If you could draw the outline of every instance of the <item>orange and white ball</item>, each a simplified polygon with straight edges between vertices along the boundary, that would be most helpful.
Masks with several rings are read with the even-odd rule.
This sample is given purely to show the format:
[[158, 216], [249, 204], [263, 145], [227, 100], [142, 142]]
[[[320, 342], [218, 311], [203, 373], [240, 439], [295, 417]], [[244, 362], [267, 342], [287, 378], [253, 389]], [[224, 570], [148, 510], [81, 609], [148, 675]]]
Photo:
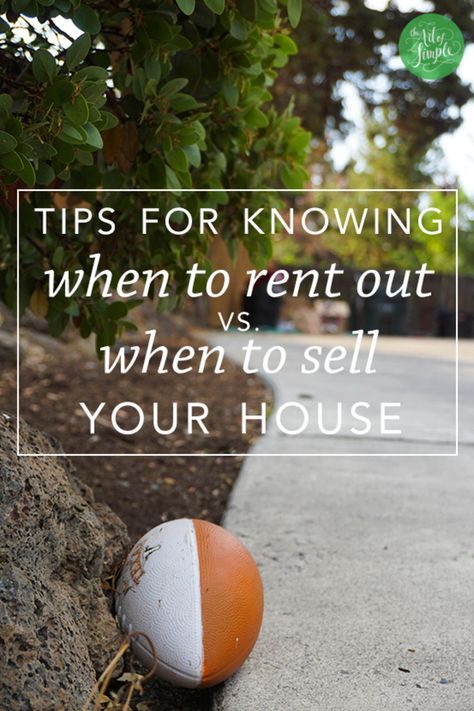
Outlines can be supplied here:
[[[144, 632], [153, 644], [157, 659], [156, 675], [176, 685], [191, 688], [212, 686], [226, 679], [242, 665], [257, 641], [263, 614], [263, 588], [257, 567], [252, 557], [240, 541], [222, 527], [197, 519], [178, 519], [157, 526], [144, 535], [131, 550], [121, 574], [116, 590], [116, 611], [123, 633]], [[145, 638], [140, 636], [132, 639], [133, 650], [147, 668], [151, 668], [153, 661], [151, 649]]]

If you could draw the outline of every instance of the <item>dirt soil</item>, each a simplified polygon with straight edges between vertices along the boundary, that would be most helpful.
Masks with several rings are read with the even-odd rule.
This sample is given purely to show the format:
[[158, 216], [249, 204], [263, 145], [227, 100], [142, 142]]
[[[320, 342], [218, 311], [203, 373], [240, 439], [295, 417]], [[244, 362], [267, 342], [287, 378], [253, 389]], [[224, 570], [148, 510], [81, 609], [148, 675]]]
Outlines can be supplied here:
[[[249, 411], [260, 412], [260, 402], [271, 401], [271, 395], [256, 377], [247, 375], [229, 361], [225, 363], [225, 373], [217, 375], [212, 372], [182, 374], [144, 375], [136, 368], [127, 374], [104, 376], [103, 368], [91, 350], [86, 351], [74, 341], [67, 344], [58, 343], [41, 334], [25, 331], [22, 338], [20, 414], [29, 424], [48, 432], [59, 440], [65, 452], [177, 452], [246, 453], [258, 434], [251, 426], [247, 434], [242, 434], [240, 423], [241, 402], [247, 402]], [[228, 497], [242, 464], [242, 457], [152, 457], [75, 457], [74, 462], [78, 475], [93, 489], [97, 499], [108, 504], [127, 524], [132, 541], [161, 522], [180, 517], [202, 518], [217, 523], [221, 520]], [[84, 400], [93, 412], [101, 400], [110, 403], [108, 413], [117, 403], [133, 399], [148, 413], [156, 400], [163, 413], [171, 412], [171, 403], [186, 404], [191, 401], [206, 403], [210, 409], [206, 423], [211, 435], [201, 433], [187, 434], [183, 407], [176, 433], [164, 437], [155, 433], [148, 416], [144, 428], [133, 437], [119, 436], [110, 425], [110, 418], [101, 417], [95, 436], [85, 435], [86, 417], [77, 404]], [[140, 710], [161, 711], [199, 711], [211, 709], [211, 691], [192, 692], [173, 689], [154, 681], [147, 685]], [[3, 409], [16, 412], [16, 365], [12, 357], [0, 348], [0, 402]], [[169, 347], [170, 358], [182, 345], [203, 345], [181, 328], [174, 330], [167, 321], [165, 333], [160, 333], [159, 344]], [[125, 416], [122, 426], [130, 426]]]

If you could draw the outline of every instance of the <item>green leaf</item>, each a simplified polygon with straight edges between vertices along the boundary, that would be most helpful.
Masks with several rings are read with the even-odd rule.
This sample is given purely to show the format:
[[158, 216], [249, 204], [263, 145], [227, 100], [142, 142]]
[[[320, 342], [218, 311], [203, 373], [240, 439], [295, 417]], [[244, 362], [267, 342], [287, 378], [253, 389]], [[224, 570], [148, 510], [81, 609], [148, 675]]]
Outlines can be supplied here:
[[197, 145], [190, 145], [183, 148], [188, 158], [189, 163], [194, 167], [197, 168], [201, 165], [201, 153]]
[[194, 97], [188, 94], [179, 93], [170, 98], [170, 107], [176, 111], [177, 113], [184, 112], [201, 107], [205, 105], [196, 101]]
[[204, 0], [205, 5], [214, 13], [218, 15], [222, 14], [224, 12], [225, 6], [225, 0]]
[[256, 0], [236, 0], [236, 4], [237, 8], [242, 16], [246, 19], [250, 21], [254, 21], [256, 16], [257, 7], [256, 6]]
[[25, 155], [29, 159], [33, 159], [37, 157], [37, 144], [35, 144], [35, 139], [31, 136], [25, 135], [22, 141], [19, 141], [18, 148], [18, 152]]
[[57, 139], [54, 146], [57, 152], [57, 159], [62, 165], [66, 165], [72, 162], [75, 154], [73, 146], [71, 141], [62, 139]]
[[21, 121], [14, 117], [10, 116], [5, 123], [4, 128], [7, 132], [13, 136], [18, 140], [20, 140], [22, 136], [23, 132], [23, 126]]
[[173, 35], [171, 25], [164, 19], [163, 15], [156, 13], [146, 14], [144, 23], [148, 36], [158, 42], [165, 43], [172, 39]]
[[310, 146], [311, 140], [311, 134], [308, 132], [301, 129], [295, 133], [290, 140], [288, 145], [291, 152], [299, 154], [301, 153], [305, 154]]
[[188, 79], [182, 78], [177, 78], [171, 80], [163, 85], [159, 90], [159, 96], [170, 96], [177, 93], [188, 84]]
[[63, 246], [59, 245], [55, 250], [52, 257], [52, 265], [55, 269], [59, 269], [62, 265], [64, 260], [65, 254], [65, 250]]
[[268, 263], [268, 261], [272, 258], [273, 252], [273, 243], [268, 235], [262, 235], [257, 241], [258, 247], [262, 260], [262, 264]]
[[146, 97], [145, 90], [147, 82], [147, 78], [144, 70], [142, 67], [138, 67], [135, 71], [133, 75], [132, 82], [132, 89], [133, 93], [138, 100], [144, 102]]
[[88, 106], [89, 110], [89, 121], [92, 123], [96, 124], [101, 121], [100, 120], [100, 111], [93, 104], [89, 104]]
[[29, 9], [31, 4], [30, 0], [13, 0], [12, 5], [12, 9], [16, 12], [21, 14], [22, 13], [26, 13]]
[[287, 35], [283, 34], [278, 34], [274, 36], [274, 42], [288, 55], [294, 55], [298, 53], [298, 48], [296, 44], [292, 38]]
[[250, 109], [245, 112], [245, 118], [247, 123], [250, 128], [256, 129], [263, 128], [268, 126], [268, 119], [266, 115], [259, 109], [255, 107], [251, 107]]
[[12, 151], [12, 152], [0, 155], [0, 165], [13, 173], [17, 173], [24, 168], [24, 164], [22, 159], [16, 151]]
[[105, 83], [101, 82], [93, 81], [95, 82], [88, 82], [83, 85], [81, 89], [82, 94], [89, 104], [94, 104], [96, 108], [101, 108], [106, 101], [106, 97], [104, 95], [106, 91], [107, 87]]
[[161, 64], [159, 60], [153, 57], [147, 56], [144, 61], [143, 67], [145, 72], [148, 79], [153, 79], [159, 82], [161, 78]]
[[38, 82], [43, 83], [51, 83], [57, 73], [58, 69], [54, 58], [46, 49], [39, 49], [34, 52], [32, 63], [32, 70], [34, 75]]
[[258, 4], [259, 8], [265, 13], [272, 15], [276, 13], [278, 9], [277, 4], [277, 0], [258, 0]]
[[83, 61], [90, 51], [91, 45], [91, 39], [89, 34], [85, 32], [71, 44], [66, 53], [65, 58], [66, 66], [71, 70]]
[[194, 12], [195, 8], [195, 0], [176, 0], [176, 2], [179, 8], [183, 13], [187, 15], [191, 15]]
[[56, 149], [49, 143], [39, 142], [37, 149], [37, 154], [39, 158], [46, 159], [50, 159], [57, 155]]
[[7, 94], [0, 94], [0, 112], [8, 114], [11, 113], [13, 105], [13, 100], [11, 96]]
[[73, 103], [64, 104], [63, 109], [65, 115], [71, 123], [77, 126], [82, 126], [89, 120], [89, 110], [87, 102], [81, 94], [79, 94], [73, 99]]
[[100, 111], [100, 119], [97, 127], [100, 131], [104, 131], [109, 130], [113, 128], [119, 124], [119, 121], [116, 115], [110, 112], [106, 111]]
[[96, 336], [96, 350], [99, 357], [103, 357], [100, 353], [100, 348], [113, 345], [115, 340], [116, 330], [116, 325], [113, 321], [109, 321], [104, 325], [102, 325]]
[[85, 32], [94, 35], [100, 32], [101, 26], [100, 20], [98, 14], [91, 8], [85, 5], [81, 5], [74, 13], [73, 20], [77, 27]]
[[171, 150], [165, 153], [166, 159], [170, 166], [175, 170], [179, 172], [187, 170], [188, 166], [188, 159], [186, 154], [183, 149], [179, 147], [176, 147]]
[[85, 143], [87, 140], [87, 136], [85, 130], [80, 127], [71, 124], [67, 122], [64, 122], [61, 132], [59, 135], [60, 140], [74, 145], [79, 144]]
[[32, 165], [27, 159], [23, 160], [24, 164], [23, 169], [17, 173], [21, 180], [29, 187], [34, 187], [36, 180], [36, 174], [34, 169]]
[[76, 156], [77, 160], [80, 165], [88, 166], [92, 166], [94, 161], [93, 160], [93, 155], [89, 152], [79, 149], [78, 149], [76, 153]]
[[79, 315], [80, 311], [78, 303], [75, 301], [71, 301], [65, 309], [65, 313], [70, 315], [74, 317]]
[[51, 306], [51, 301], [50, 306], [47, 317], [49, 330], [50, 334], [54, 337], [59, 337], [69, 323], [69, 316], [61, 311], [55, 310]]
[[108, 305], [107, 310], [107, 318], [115, 321], [120, 319], [126, 316], [128, 312], [127, 305], [123, 302], [117, 301]]
[[96, 149], [101, 149], [103, 146], [103, 141], [101, 136], [97, 128], [91, 123], [87, 123], [84, 128], [87, 134], [87, 144]]
[[51, 86], [49, 86], [46, 93], [46, 97], [48, 101], [52, 101], [55, 105], [59, 106], [70, 101], [75, 89], [75, 85], [69, 80], [62, 78], [56, 78], [53, 82]]
[[174, 171], [168, 166], [166, 166], [166, 187], [173, 190], [180, 191], [181, 185]]
[[111, 65], [111, 57], [109, 52], [104, 49], [97, 49], [96, 47], [91, 56], [91, 60], [94, 64], [106, 69]]
[[298, 165], [291, 167], [284, 163], [280, 167], [279, 175], [280, 173], [280, 178], [285, 187], [289, 189], [302, 189], [309, 176], [306, 171], [302, 167]]
[[88, 338], [90, 335], [92, 331], [92, 327], [89, 321], [88, 321], [83, 318], [82, 317], [80, 324], [80, 334], [82, 338]]
[[107, 70], [102, 67], [96, 66], [88, 66], [82, 68], [76, 72], [73, 78], [75, 81], [80, 82], [84, 80], [95, 81], [104, 81], [108, 78], [109, 74]]
[[127, 329], [125, 330], [132, 331], [138, 331], [138, 327], [132, 322], [128, 320], [122, 320], [121, 325]]
[[41, 162], [39, 165], [37, 173], [37, 180], [40, 185], [49, 185], [55, 178], [55, 173], [53, 169], [47, 163]]
[[0, 155], [9, 153], [15, 149], [17, 145], [16, 139], [8, 133], [0, 130]]
[[230, 28], [230, 34], [238, 40], [242, 41], [246, 40], [249, 34], [249, 29], [251, 26], [249, 22], [239, 16], [235, 16], [231, 23]]
[[2, 18], [0, 18], [0, 34], [6, 34], [10, 29], [10, 25]]
[[302, 8], [302, 0], [288, 0], [288, 17], [291, 25], [294, 29], [298, 25], [301, 18]]
[[179, 136], [180, 144], [183, 146], [191, 145], [197, 143], [201, 138], [199, 131], [194, 129], [192, 125], [190, 127], [189, 125], [183, 127], [179, 132]]
[[222, 83], [222, 91], [225, 99], [230, 108], [234, 108], [237, 106], [239, 98], [239, 90], [231, 80], [227, 76]]

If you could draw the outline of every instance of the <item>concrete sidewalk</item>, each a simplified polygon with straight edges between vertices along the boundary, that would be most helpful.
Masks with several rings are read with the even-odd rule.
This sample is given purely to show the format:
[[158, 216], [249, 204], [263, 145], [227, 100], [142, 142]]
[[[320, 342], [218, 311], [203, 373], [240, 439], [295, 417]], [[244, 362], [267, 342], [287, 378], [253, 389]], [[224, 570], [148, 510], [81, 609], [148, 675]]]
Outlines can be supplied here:
[[[231, 500], [225, 525], [242, 538], [255, 556], [263, 575], [266, 597], [266, 612], [261, 636], [249, 661], [216, 695], [215, 708], [220, 711], [443, 711], [474, 711], [474, 544], [474, 434], [474, 360], [473, 343], [461, 348], [461, 445], [459, 458], [429, 457], [276, 457], [248, 458]], [[390, 399], [395, 392], [406, 403], [404, 435], [393, 440], [375, 435], [362, 440], [349, 436], [326, 438], [313, 434], [289, 437], [272, 430], [256, 444], [256, 453], [324, 451], [334, 453], [389, 451], [414, 454], [452, 452], [454, 435], [453, 344], [446, 342], [386, 339], [380, 342], [377, 359], [381, 379], [372, 381], [318, 374], [304, 379], [291, 364], [298, 363], [306, 346], [322, 339], [262, 334], [256, 343], [286, 345], [291, 366], [272, 378], [278, 403], [295, 399], [311, 404], [311, 399], [336, 400], [335, 392], [348, 399]], [[237, 334], [206, 334], [209, 341], [225, 344], [228, 354], [238, 359], [248, 337]], [[325, 348], [342, 340], [325, 338]]]

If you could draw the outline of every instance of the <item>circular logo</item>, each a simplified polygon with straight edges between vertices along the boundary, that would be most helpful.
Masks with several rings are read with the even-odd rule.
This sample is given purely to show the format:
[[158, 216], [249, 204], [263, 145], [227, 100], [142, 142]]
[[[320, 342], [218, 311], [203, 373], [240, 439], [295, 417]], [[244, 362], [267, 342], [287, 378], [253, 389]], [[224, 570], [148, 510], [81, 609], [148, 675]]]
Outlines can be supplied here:
[[459, 28], [453, 21], [442, 15], [435, 13], [428, 13], [416, 17], [407, 24], [402, 32], [399, 43], [400, 56], [407, 69], [419, 78], [430, 80], [436, 80], [447, 76], [456, 70], [462, 59], [464, 52], [464, 38]]

